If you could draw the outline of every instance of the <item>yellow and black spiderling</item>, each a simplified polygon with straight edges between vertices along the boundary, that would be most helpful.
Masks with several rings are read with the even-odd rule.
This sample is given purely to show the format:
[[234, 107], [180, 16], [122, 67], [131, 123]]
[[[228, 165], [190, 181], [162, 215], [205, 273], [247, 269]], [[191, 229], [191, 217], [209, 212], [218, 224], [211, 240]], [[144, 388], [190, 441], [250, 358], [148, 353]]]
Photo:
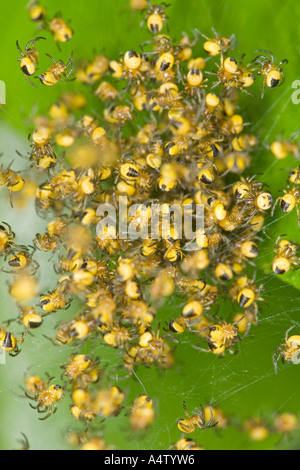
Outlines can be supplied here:
[[58, 61], [48, 54], [46, 54], [52, 61], [53, 63], [48, 69], [45, 73], [40, 74], [38, 77], [43, 85], [51, 87], [57, 84], [59, 81], [64, 82], [70, 82], [75, 80], [75, 78], [71, 79], [69, 78], [73, 71], [73, 56], [71, 56], [66, 64], [62, 60]]
[[31, 85], [35, 86], [29, 77], [34, 75], [36, 71], [36, 66], [38, 62], [39, 52], [35, 46], [36, 42], [42, 39], [44, 40], [47, 38], [42, 37], [38, 37], [34, 39], [29, 41], [28, 42], [23, 52], [17, 40], [16, 44], [19, 52], [21, 56], [18, 60], [20, 64], [21, 69], [26, 79]]
[[265, 85], [269, 88], [273, 88], [278, 86], [278, 85], [283, 83], [285, 79], [281, 65], [288, 63], [288, 59], [282, 59], [276, 67], [273, 54], [268, 51], [262, 50], [257, 52], [262, 52], [265, 54], [261, 54], [254, 59], [253, 63], [259, 65], [260, 69], [257, 73], [263, 76], [263, 81], [262, 96], [263, 98]]
[[160, 33], [163, 28], [165, 22], [167, 18], [166, 13], [165, 14], [166, 9], [169, 5], [163, 2], [159, 4], [154, 5], [148, 0], [147, 1], [147, 9], [145, 9], [145, 16], [141, 23], [141, 27], [146, 21], [148, 30], [154, 34]]

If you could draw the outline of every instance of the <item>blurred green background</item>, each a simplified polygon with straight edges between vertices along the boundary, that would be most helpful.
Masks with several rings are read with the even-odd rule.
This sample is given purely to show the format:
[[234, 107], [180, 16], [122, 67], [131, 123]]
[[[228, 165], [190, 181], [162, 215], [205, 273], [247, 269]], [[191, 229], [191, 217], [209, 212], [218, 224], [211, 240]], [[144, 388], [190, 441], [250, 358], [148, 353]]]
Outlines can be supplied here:
[[[218, 434], [213, 430], [195, 432], [192, 437], [207, 449], [245, 449], [300, 448], [300, 432], [296, 433], [289, 439], [274, 435], [260, 444], [250, 442], [247, 436], [239, 431], [242, 421], [252, 416], [262, 416], [268, 423], [277, 412], [289, 411], [299, 414], [300, 367], [291, 365], [279, 366], [279, 373], [275, 375], [271, 357], [277, 345], [283, 342], [286, 330], [293, 325], [300, 327], [299, 316], [300, 309], [299, 276], [298, 271], [279, 280], [270, 271], [274, 243], [278, 235], [285, 234], [292, 240], [300, 242], [299, 232], [295, 213], [283, 217], [278, 208], [274, 218], [267, 222], [267, 238], [262, 244], [256, 283], [263, 282], [265, 303], [260, 304], [260, 323], [240, 345], [238, 354], [219, 359], [192, 349], [189, 343], [194, 340], [187, 333], [176, 348], [177, 364], [175, 368], [166, 372], [137, 368], [137, 378], [123, 381], [119, 384], [127, 394], [126, 407], [119, 416], [102, 425], [106, 441], [120, 449], [166, 449], [181, 437], [175, 421], [183, 415], [182, 401], [186, 401], [189, 411], [207, 402], [221, 407], [229, 417], [229, 428]], [[7, 90], [7, 104], [0, 108], [0, 139], [3, 164], [15, 159], [14, 167], [23, 168], [27, 162], [16, 158], [15, 149], [24, 153], [28, 151], [27, 135], [33, 131], [28, 119], [36, 113], [44, 113], [66, 87], [64, 83], [52, 88], [39, 86], [36, 90], [25, 80], [19, 68], [16, 39], [23, 49], [29, 40], [41, 34], [50, 40], [39, 43], [41, 54], [40, 69], [44, 69], [48, 63], [45, 52], [65, 61], [73, 50], [75, 59], [85, 58], [90, 59], [98, 52], [117, 59], [120, 52], [136, 48], [151, 36], [144, 30], [140, 30], [141, 13], [130, 10], [129, 0], [64, 0], [44, 0], [40, 3], [47, 8], [50, 18], [60, 11], [66, 20], [70, 20], [75, 37], [59, 51], [47, 32], [37, 32], [26, 11], [27, 1], [15, 0], [13, 7], [10, 2], [1, 2], [0, 80], [5, 82]], [[300, 49], [299, 25], [300, 3], [292, 0], [281, 1], [243, 0], [170, 0], [168, 11], [170, 36], [177, 39], [182, 31], [188, 32], [195, 27], [210, 37], [212, 27], [222, 35], [229, 36], [234, 32], [239, 44], [233, 54], [237, 59], [246, 52], [245, 64], [257, 55], [253, 51], [260, 49], [272, 50], [277, 61], [287, 58], [290, 63], [284, 67], [286, 80], [281, 88], [266, 91], [264, 100], [260, 100], [260, 83], [255, 86], [256, 99], [243, 95], [240, 102], [241, 112], [253, 130], [261, 136], [262, 142], [270, 142], [282, 132], [286, 138], [300, 127], [300, 106], [292, 103], [292, 83], [300, 77], [299, 57]], [[22, 432], [26, 434], [33, 449], [63, 449], [68, 447], [65, 437], [71, 428], [85, 429], [70, 418], [67, 399], [60, 405], [57, 414], [45, 422], [38, 421], [38, 415], [29, 408], [27, 400], [20, 398], [22, 378], [26, 370], [43, 375], [46, 371], [60, 379], [61, 367], [73, 349], [54, 347], [42, 337], [43, 333], [52, 336], [56, 322], [74, 315], [74, 307], [66, 313], [58, 313], [27, 341], [17, 358], [7, 358], [7, 365], [0, 365], [0, 449], [16, 448]], [[286, 185], [287, 173], [284, 169], [296, 166], [292, 158], [278, 162], [263, 145], [254, 156], [251, 172], [270, 185], [273, 194], [276, 198]], [[4, 190], [1, 194], [0, 219], [9, 223], [17, 234], [17, 243], [30, 243], [35, 234], [44, 228], [46, 222], [40, 220], [31, 205], [24, 212], [12, 211]], [[136, 436], [130, 432], [126, 415], [134, 397], [146, 391], [154, 400], [157, 412], [155, 424], [146, 435]], [[16, 309], [7, 293], [7, 276], [0, 273], [0, 322], [17, 315]], [[108, 348], [97, 348], [97, 356], [112, 369], [111, 385], [117, 381], [114, 366], [120, 362], [118, 353]], [[46, 291], [52, 287], [52, 269], [44, 255], [39, 285]], [[175, 317], [179, 308], [170, 302], [162, 311], [160, 318], [163, 323]], [[232, 312], [232, 305], [228, 302], [221, 307], [221, 314], [225, 319]], [[90, 103], [92, 111], [97, 112], [97, 100]]]

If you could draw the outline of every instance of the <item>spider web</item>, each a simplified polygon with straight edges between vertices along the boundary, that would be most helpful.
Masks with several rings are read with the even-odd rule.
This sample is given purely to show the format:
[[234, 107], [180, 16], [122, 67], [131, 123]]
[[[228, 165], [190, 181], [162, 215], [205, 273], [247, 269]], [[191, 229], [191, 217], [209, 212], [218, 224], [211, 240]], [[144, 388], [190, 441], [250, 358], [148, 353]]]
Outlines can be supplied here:
[[[261, 416], [271, 425], [272, 417], [282, 411], [298, 412], [300, 378], [298, 367], [291, 364], [279, 365], [279, 372], [276, 376], [271, 358], [275, 348], [284, 341], [285, 331], [292, 326], [300, 327], [299, 317], [300, 293], [292, 286], [284, 283], [273, 275], [260, 269], [255, 283], [264, 285], [263, 296], [266, 302], [259, 305], [259, 325], [251, 328], [250, 335], [237, 345], [237, 354], [227, 356], [223, 359], [193, 349], [190, 344], [198, 344], [195, 336], [188, 333], [182, 336], [175, 352], [177, 360], [175, 368], [168, 371], [138, 368], [132, 377], [124, 380], [115, 367], [120, 358], [109, 348], [100, 348], [100, 358], [111, 371], [110, 384], [117, 383], [127, 394], [125, 407], [120, 416], [106, 422], [103, 430], [107, 441], [122, 449], [166, 449], [181, 437], [176, 425], [177, 419], [184, 416], [182, 404], [184, 400], [190, 413], [203, 404], [209, 404], [220, 407], [228, 415], [229, 427], [220, 434], [213, 430], [197, 431], [191, 436], [200, 444], [212, 449], [225, 448], [247, 448], [251, 445], [246, 436], [238, 432], [246, 418]], [[81, 428], [70, 419], [68, 411], [68, 399], [61, 406], [57, 414], [47, 421], [47, 442], [43, 437], [45, 428], [20, 394], [24, 372], [44, 375], [46, 371], [60, 380], [61, 367], [73, 350], [52, 346], [42, 335], [53, 336], [55, 324], [63, 319], [63, 315], [56, 314], [55, 318], [48, 318], [46, 327], [28, 339], [20, 355], [16, 359], [8, 358], [6, 365], [1, 365], [0, 400], [3, 411], [2, 438], [4, 448], [14, 448], [20, 432], [24, 432], [36, 448], [65, 448], [67, 444], [64, 439], [68, 429]], [[31, 205], [20, 217], [9, 210], [9, 202], [3, 193], [0, 214], [1, 219], [10, 224], [17, 234], [17, 243], [30, 243], [37, 232], [43, 229], [45, 222], [40, 220]], [[157, 415], [154, 425], [145, 435], [133, 435], [128, 429], [128, 419], [126, 415], [134, 398], [144, 392], [154, 399]], [[8, 296], [6, 282], [1, 281], [1, 321], [18, 315]], [[18, 136], [8, 129], [1, 129], [0, 138], [8, 155], [13, 154], [15, 148], [23, 148]], [[43, 255], [38, 260], [41, 264], [40, 287], [46, 291], [54, 285], [55, 277]], [[272, 244], [262, 243], [259, 264], [262, 268], [274, 256]], [[168, 321], [175, 317], [178, 307], [170, 301], [161, 314], [161, 318]], [[221, 318], [232, 318], [232, 309], [236, 314], [239, 310], [229, 302], [225, 302], [220, 311]], [[265, 225], [266, 232], [286, 217], [279, 214], [273, 219], [269, 219]], [[263, 445], [271, 447], [281, 439], [279, 435], [275, 440], [271, 438]], [[57, 434], [57, 426], [65, 431]]]

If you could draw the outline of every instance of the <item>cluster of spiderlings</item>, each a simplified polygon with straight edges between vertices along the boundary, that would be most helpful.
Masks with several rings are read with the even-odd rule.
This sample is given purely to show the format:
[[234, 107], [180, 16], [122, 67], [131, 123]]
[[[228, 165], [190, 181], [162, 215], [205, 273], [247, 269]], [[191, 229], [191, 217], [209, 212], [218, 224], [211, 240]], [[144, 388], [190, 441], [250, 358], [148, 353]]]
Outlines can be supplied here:
[[280, 414], [278, 413], [271, 418], [273, 419], [268, 421], [260, 417], [256, 417], [248, 419], [243, 425], [243, 429], [248, 435], [251, 440], [256, 441], [263, 441], [271, 435], [276, 434], [280, 436], [287, 436], [294, 432], [295, 430], [299, 429], [299, 420], [298, 416], [289, 412], [285, 412]]
[[[132, 374], [137, 365], [167, 369], [175, 364], [173, 343], [188, 331], [193, 332], [199, 340], [198, 349], [222, 357], [247, 335], [251, 326], [258, 323], [262, 288], [248, 272], [259, 253], [260, 233], [273, 206], [272, 195], [256, 177], [243, 177], [259, 144], [257, 136], [247, 132], [238, 105], [239, 94], [247, 91], [262, 75], [262, 89], [275, 87], [283, 82], [282, 60], [277, 66], [271, 53], [263, 52], [246, 65], [232, 56], [236, 38], [221, 37], [214, 31], [211, 39], [196, 30], [189, 35], [183, 34], [178, 43], [161, 33], [167, 20], [166, 5], [132, 1], [132, 7], [138, 10], [144, 8], [142, 25], [150, 31], [152, 39], [144, 43], [141, 51], [129, 50], [112, 60], [100, 54], [91, 61], [77, 62], [76, 75], [81, 91], [64, 91], [60, 99], [49, 108], [48, 115], [34, 117], [35, 128], [30, 137], [31, 186], [38, 180], [35, 198], [36, 211], [46, 222], [45, 232], [34, 235], [34, 249], [15, 244], [12, 229], [4, 222], [0, 227], [0, 252], [8, 266], [4, 270], [14, 275], [9, 291], [21, 310], [17, 321], [25, 327], [20, 339], [5, 328], [0, 329], [0, 348], [13, 356], [18, 354], [28, 331], [39, 327], [47, 316], [68, 308], [78, 298], [84, 306], [68, 321], [60, 324], [52, 341], [60, 345], [74, 344], [78, 350], [63, 367], [62, 386], [34, 375], [27, 379], [25, 393], [44, 420], [56, 411], [58, 403], [68, 394], [72, 399], [71, 413], [75, 419], [91, 423], [98, 418], [106, 419], [120, 414], [126, 395], [116, 384], [105, 388], [101, 380], [106, 371], [97, 358], [80, 353], [79, 349], [91, 336], [100, 344], [120, 350], [125, 375]], [[155, 226], [156, 237], [137, 238], [123, 237], [118, 225], [103, 223], [104, 215], [97, 209], [103, 205], [112, 207], [120, 220], [120, 197], [126, 197], [125, 222], [136, 230], [150, 232], [155, 203], [159, 202], [161, 210]], [[27, 305], [37, 294], [35, 249], [51, 255], [60, 280], [46, 293], [40, 293], [39, 305]], [[178, 428], [184, 435], [200, 429], [226, 425], [226, 417], [220, 410], [207, 407], [178, 421]], [[134, 432], [148, 428], [156, 418], [152, 398], [142, 395], [132, 405], [129, 421]], [[275, 273], [282, 274], [299, 265], [298, 247], [287, 240], [278, 240], [273, 267]], [[58, 42], [64, 42], [72, 38], [72, 32], [63, 20], [46, 21], [46, 11], [35, 1], [29, 7], [31, 19], [50, 29]], [[177, 231], [175, 206], [195, 219], [197, 205], [204, 207], [203, 226], [195, 232], [192, 240]], [[43, 85], [56, 86], [59, 81], [67, 82], [73, 67], [72, 56], [67, 64], [55, 61], [48, 71], [39, 77]], [[40, 37], [28, 42], [24, 52], [19, 47], [21, 68], [27, 79], [35, 73], [39, 55], [36, 45]], [[25, 191], [24, 180], [10, 167], [0, 169], [0, 182], [12, 193]], [[168, 334], [154, 326], [154, 320], [160, 321], [160, 309], [171, 296], [177, 300], [178, 316], [168, 319]], [[293, 187], [280, 199], [282, 211], [288, 212], [299, 203], [298, 185], [300, 180], [296, 169], [290, 176]], [[69, 441], [82, 448], [107, 448], [101, 437], [73, 433]], [[299, 336], [287, 340], [274, 354], [275, 366], [280, 357], [290, 361], [299, 351]], [[272, 143], [271, 149], [277, 158], [284, 158], [286, 152], [298, 154], [298, 147], [292, 141]], [[225, 322], [218, 314], [219, 301], [225, 297], [232, 301], [232, 318]], [[175, 449], [200, 450], [195, 441], [183, 438], [174, 445]], [[99, 112], [95, 113], [88, 105], [89, 94], [99, 98]]]
[[48, 30], [53, 34], [54, 40], [58, 42], [65, 43], [72, 39], [73, 35], [73, 31], [67, 23], [67, 22], [62, 19], [60, 15], [56, 15], [54, 18], [50, 19], [45, 8], [41, 5], [38, 0], [32, 0], [27, 7], [30, 19], [39, 26], [38, 27], [43, 29]]
[[[272, 435], [277, 435], [281, 437], [285, 435], [289, 435], [299, 428], [299, 418], [296, 414], [289, 412], [275, 413], [272, 417], [267, 420], [261, 417], [252, 417], [243, 422], [238, 422], [236, 418], [229, 417], [224, 413], [222, 409], [208, 405], [196, 410], [192, 416], [187, 412], [186, 407], [184, 402], [184, 410], [187, 418], [179, 419], [177, 424], [179, 429], [185, 434], [189, 434], [193, 432], [195, 428], [202, 429], [212, 428], [221, 429], [229, 428], [233, 426], [248, 436], [250, 440], [257, 441], [263, 441]], [[192, 450], [192, 446], [196, 446], [195, 441], [185, 438], [177, 442], [173, 448], [184, 450], [184, 443], [186, 446], [185, 450]], [[197, 445], [197, 450], [203, 450], [201, 446], [199, 449]]]

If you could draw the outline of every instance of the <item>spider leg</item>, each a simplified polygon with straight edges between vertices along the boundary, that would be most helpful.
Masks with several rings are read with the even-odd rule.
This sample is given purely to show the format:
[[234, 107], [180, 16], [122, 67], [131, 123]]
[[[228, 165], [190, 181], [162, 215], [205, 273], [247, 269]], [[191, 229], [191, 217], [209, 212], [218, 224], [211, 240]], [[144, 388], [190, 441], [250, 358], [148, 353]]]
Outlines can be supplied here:
[[74, 53], [72, 50], [71, 55], [68, 62], [67, 66], [71, 65], [72, 63], [73, 65], [73, 61]]
[[[254, 53], [261, 52], [262, 52], [269, 55], [274, 63], [274, 58], [273, 54], [269, 51], [264, 49], [257, 49], [259, 50], [255, 50]], [[261, 55], [258, 57], [262, 57], [266, 58], [265, 56]]]
[[209, 353], [211, 353], [211, 350], [210, 349], [206, 349], [199, 347], [195, 345], [192, 345], [192, 348], [198, 350], [202, 352]]
[[16, 45], [19, 51], [21, 56], [24, 57], [25, 57], [25, 55], [20, 47], [19, 43], [20, 42], [16, 41]]
[[292, 327], [287, 330], [285, 337], [285, 341], [287, 342], [287, 339], [288, 341], [290, 331], [295, 328], [295, 325], [292, 326]]
[[44, 406], [42, 406], [39, 402], [37, 409], [37, 410], [39, 414], [43, 414], [47, 412], [48, 411], [48, 407]]
[[205, 71], [205, 74], [209, 75], [213, 75], [216, 76], [219, 74], [217, 72]]
[[8, 354], [12, 357], [17, 357], [20, 353], [21, 351], [17, 348], [16, 347], [15, 351], [12, 351]]
[[209, 421], [207, 425], [204, 427], [200, 429], [206, 430], [205, 429], [215, 428], [213, 427], [216, 427], [218, 424], [218, 422], [213, 422]]
[[37, 410], [39, 406], [39, 403], [38, 405], [34, 405], [30, 403], [29, 404], [29, 405], [32, 409]]
[[38, 86], [33, 83], [28, 76], [24, 74], [24, 76], [26, 79], [30, 84], [31, 85], [35, 87], [33, 88], [38, 88]]
[[209, 37], [202, 33], [197, 29], [194, 29], [194, 32], [202, 37], [207, 40], [209, 40]]
[[253, 59], [252, 63], [256, 63], [262, 65], [264, 65], [266, 62], [267, 58], [265, 56], [261, 55], [258, 56], [254, 59]]
[[219, 81], [214, 83], [211, 87], [210, 89], [212, 90], [222, 83], [220, 80]]
[[261, 96], [261, 99], [263, 99], [265, 90], [265, 81], [264, 79], [263, 84]]
[[278, 203], [282, 198], [281, 196], [277, 198], [275, 202], [271, 212], [271, 215], [273, 218], [275, 210]]
[[[26, 392], [24, 392], [26, 397], [31, 400], [35, 400], [35, 397], [32, 396], [25, 391]], [[23, 388], [22, 390], [24, 390]]]
[[280, 62], [278, 65], [278, 67], [279, 67], [285, 63], [288, 63], [288, 59], [284, 59], [281, 61]]
[[185, 401], [183, 401], [183, 405], [184, 411], [187, 417], [190, 418], [190, 416], [187, 411], [187, 409]]
[[47, 419], [51, 416], [52, 413], [49, 411], [45, 417], [41, 418], [38, 419], [41, 421], [43, 421]]
[[297, 216], [298, 226], [300, 230], [300, 213], [299, 206], [300, 205], [296, 204], [296, 210]]
[[12, 209], [13, 207], [12, 192], [13, 191], [9, 191], [9, 195], [10, 205]]
[[[209, 404], [210, 418], [208, 422], [207, 427], [213, 427], [212, 424], [214, 423], [214, 419], [212, 407]], [[202, 412], [204, 415], [205, 417], [205, 413], [203, 407], [202, 408]], [[216, 426], [219, 423], [215, 423]]]
[[58, 62], [49, 54], [47, 53], [44, 54], [49, 57], [53, 62], [55, 64]]
[[72, 79], [65, 79], [59, 78], [59, 81], [64, 82], [72, 82], [76, 80], [76, 77]]
[[26, 46], [26, 50], [28, 49], [31, 44], [32, 44], [33, 47], [37, 41], [42, 40], [40, 39], [46, 40], [46, 38], [44, 37], [38, 37], [34, 39], [29, 41]]
[[253, 98], [257, 97], [255, 95], [251, 93], [243, 87], [241, 89], [242, 92], [247, 94], [247, 95], [252, 97]]
[[286, 79], [284, 74], [282, 70], [280, 68], [280, 72], [282, 76], [282, 79], [279, 85], [278, 86], [278, 87], [283, 85]]
[[281, 345], [277, 347], [272, 357], [273, 361], [274, 368], [275, 372], [275, 374], [277, 374], [278, 368], [278, 363], [282, 354], [284, 347], [284, 345]]

